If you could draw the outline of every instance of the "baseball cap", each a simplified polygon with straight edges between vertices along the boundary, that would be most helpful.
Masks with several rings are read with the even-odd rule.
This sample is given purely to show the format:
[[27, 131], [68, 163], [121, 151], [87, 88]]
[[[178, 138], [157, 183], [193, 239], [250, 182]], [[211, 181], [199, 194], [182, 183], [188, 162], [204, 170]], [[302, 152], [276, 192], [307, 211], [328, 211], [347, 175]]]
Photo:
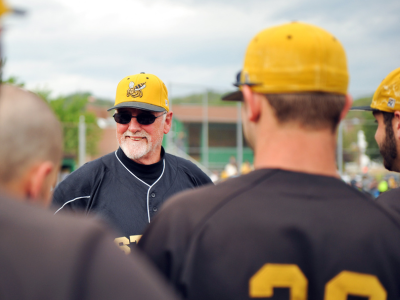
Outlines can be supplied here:
[[391, 113], [395, 111], [400, 111], [400, 68], [397, 68], [388, 75], [381, 83], [373, 95], [372, 102], [370, 106], [358, 106], [350, 108], [353, 111], [380, 111], [387, 112]]
[[15, 15], [25, 15], [26, 11], [25, 10], [13, 7], [10, 7], [5, 1], [1, 0], [0, 1], [0, 16], [2, 16], [7, 13], [11, 13]]
[[6, 13], [11, 12], [12, 12], [12, 9], [2, 0], [0, 0], [0, 16]]
[[142, 72], [143, 73], [128, 76], [122, 79], [117, 86], [116, 96], [114, 106], [107, 110], [109, 111], [113, 109], [124, 108], [134, 108], [157, 112], [169, 111], [168, 91], [164, 83], [156, 76]]
[[[242, 71], [238, 74], [235, 86], [249, 85], [254, 92], [261, 93], [327, 92], [346, 95], [349, 78], [345, 50], [339, 41], [331, 34], [323, 29], [316, 26], [299, 22], [293, 22], [286, 24], [269, 28], [258, 33], [250, 42], [246, 52]], [[240, 90], [224, 96], [222, 100], [242, 101], [243, 97]]]

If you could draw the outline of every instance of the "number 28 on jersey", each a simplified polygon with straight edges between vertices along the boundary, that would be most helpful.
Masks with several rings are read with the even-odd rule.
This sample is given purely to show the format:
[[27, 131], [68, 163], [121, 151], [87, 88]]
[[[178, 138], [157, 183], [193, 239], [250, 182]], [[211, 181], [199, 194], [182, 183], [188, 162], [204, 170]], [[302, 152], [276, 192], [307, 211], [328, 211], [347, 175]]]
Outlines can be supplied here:
[[[266, 264], [250, 278], [249, 285], [249, 296], [252, 298], [258, 298], [273, 297], [273, 288], [289, 288], [290, 292], [290, 300], [307, 300], [308, 280], [298, 266], [294, 264]], [[347, 271], [343, 271], [326, 283], [325, 290], [324, 300], [346, 300], [349, 295], [369, 298], [369, 300], [385, 300], [387, 296], [386, 291], [377, 277], [373, 275]]]

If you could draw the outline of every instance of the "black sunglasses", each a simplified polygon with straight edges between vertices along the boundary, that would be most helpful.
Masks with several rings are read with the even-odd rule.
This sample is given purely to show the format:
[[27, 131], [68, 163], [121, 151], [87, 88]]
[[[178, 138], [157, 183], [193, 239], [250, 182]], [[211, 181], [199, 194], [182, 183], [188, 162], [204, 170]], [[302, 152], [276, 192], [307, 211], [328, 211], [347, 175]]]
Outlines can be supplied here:
[[129, 124], [132, 118], [136, 118], [138, 123], [142, 125], [149, 125], [154, 123], [156, 119], [167, 113], [165, 112], [158, 116], [154, 116], [153, 114], [147, 113], [141, 113], [136, 116], [132, 116], [129, 112], [123, 112], [119, 113], [114, 113], [113, 117], [116, 122], [120, 124]]

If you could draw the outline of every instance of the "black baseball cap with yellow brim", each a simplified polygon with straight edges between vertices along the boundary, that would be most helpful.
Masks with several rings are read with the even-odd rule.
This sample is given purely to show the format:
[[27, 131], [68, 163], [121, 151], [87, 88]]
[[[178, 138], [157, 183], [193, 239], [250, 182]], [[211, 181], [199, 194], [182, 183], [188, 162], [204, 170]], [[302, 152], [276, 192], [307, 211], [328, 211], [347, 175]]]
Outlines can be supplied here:
[[398, 68], [393, 71], [384, 79], [376, 90], [373, 96], [371, 106], [357, 106], [350, 109], [352, 111], [364, 111], [381, 112], [385, 112], [392, 113], [396, 111], [400, 111], [400, 68]]

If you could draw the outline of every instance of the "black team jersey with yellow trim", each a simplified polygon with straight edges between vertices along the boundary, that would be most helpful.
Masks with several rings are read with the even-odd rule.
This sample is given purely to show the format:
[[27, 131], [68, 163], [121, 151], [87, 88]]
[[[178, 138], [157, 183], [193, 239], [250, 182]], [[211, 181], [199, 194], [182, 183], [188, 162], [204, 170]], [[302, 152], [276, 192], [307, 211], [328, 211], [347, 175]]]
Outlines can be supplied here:
[[249, 299], [253, 298], [284, 299], [347, 299], [347, 295], [379, 299], [400, 299], [400, 227], [396, 219], [382, 207], [336, 178], [274, 169], [261, 169], [244, 176], [228, 180], [221, 184], [179, 194], [168, 202], [146, 230], [138, 244], [159, 269], [186, 299]]
[[[129, 253], [129, 245], [136, 243], [145, 228], [152, 219], [166, 199], [177, 193], [187, 189], [191, 189], [211, 182], [210, 178], [191, 162], [187, 160], [165, 153], [162, 148], [162, 172], [154, 182], [150, 176], [143, 181], [134, 174], [127, 163], [125, 155], [122, 150], [118, 150], [86, 164], [72, 173], [56, 187], [53, 197], [53, 206], [58, 212], [69, 211], [76, 211], [97, 214], [107, 221], [122, 236], [116, 240], [125, 251]], [[149, 184], [144, 181], [153, 182]], [[157, 173], [158, 168], [154, 169]]]

